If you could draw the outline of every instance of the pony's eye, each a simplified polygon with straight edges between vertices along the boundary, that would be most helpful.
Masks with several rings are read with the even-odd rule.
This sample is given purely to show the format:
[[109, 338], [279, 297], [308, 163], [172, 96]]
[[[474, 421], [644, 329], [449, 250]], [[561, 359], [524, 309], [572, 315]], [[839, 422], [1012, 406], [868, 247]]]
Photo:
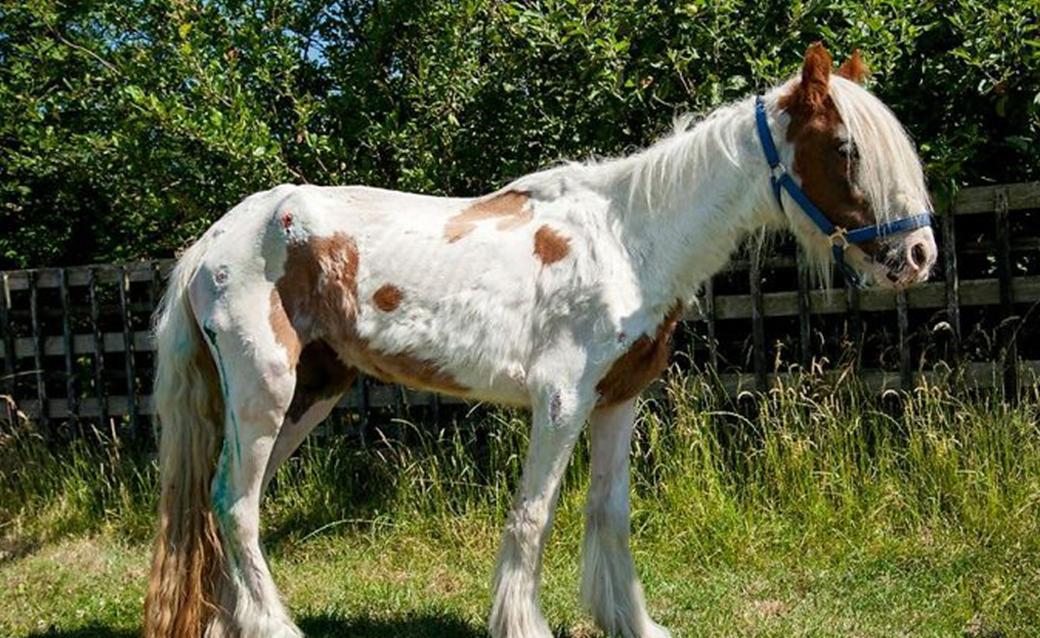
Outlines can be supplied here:
[[858, 158], [858, 152], [854, 144], [849, 141], [844, 141], [839, 144], [838, 148], [838, 152], [845, 160], [854, 160]]

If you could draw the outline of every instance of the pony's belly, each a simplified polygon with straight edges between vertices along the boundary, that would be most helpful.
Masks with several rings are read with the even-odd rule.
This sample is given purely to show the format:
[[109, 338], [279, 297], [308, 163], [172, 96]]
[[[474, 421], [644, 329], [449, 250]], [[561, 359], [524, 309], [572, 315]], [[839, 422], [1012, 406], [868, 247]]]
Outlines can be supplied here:
[[360, 339], [334, 345], [335, 349], [342, 360], [366, 374], [387, 383], [395, 383], [414, 389], [478, 401], [526, 407], [529, 403], [523, 367], [519, 362], [504, 366], [474, 362], [464, 363], [450, 356], [440, 348], [422, 349], [415, 348], [397, 352], [381, 349], [371, 341]]

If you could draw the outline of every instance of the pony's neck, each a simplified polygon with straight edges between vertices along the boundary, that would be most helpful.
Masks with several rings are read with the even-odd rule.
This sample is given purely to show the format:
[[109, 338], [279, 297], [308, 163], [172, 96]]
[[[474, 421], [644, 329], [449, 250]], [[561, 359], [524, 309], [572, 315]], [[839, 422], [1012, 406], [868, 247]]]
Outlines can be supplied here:
[[772, 200], [766, 164], [756, 136], [752, 98], [716, 111], [689, 130], [676, 134], [637, 154], [594, 167], [611, 202], [611, 214], [622, 243], [630, 256], [645, 307], [670, 307], [678, 299], [687, 304], [706, 280], [723, 268], [737, 247], [751, 232], [780, 224], [782, 217]]

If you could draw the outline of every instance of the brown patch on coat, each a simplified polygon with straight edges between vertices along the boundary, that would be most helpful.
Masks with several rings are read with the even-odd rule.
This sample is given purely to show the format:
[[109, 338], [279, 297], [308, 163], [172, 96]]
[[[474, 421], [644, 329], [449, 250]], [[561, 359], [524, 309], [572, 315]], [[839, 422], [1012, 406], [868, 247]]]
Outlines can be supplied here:
[[671, 339], [676, 326], [682, 315], [682, 304], [677, 301], [662, 320], [653, 336], [644, 335], [637, 339], [628, 350], [613, 363], [607, 373], [597, 384], [596, 389], [600, 396], [598, 405], [603, 406], [613, 405], [635, 397], [648, 385], [659, 376], [667, 366], [671, 351]]
[[532, 220], [533, 216], [527, 205], [529, 198], [527, 192], [515, 191], [506, 191], [489, 198], [480, 199], [447, 220], [444, 230], [444, 237], [450, 243], [458, 241], [474, 230], [478, 222], [499, 217], [498, 230], [510, 230], [521, 226]]
[[[359, 256], [355, 239], [344, 233], [337, 233], [329, 237], [311, 237], [306, 240], [289, 244], [283, 275], [276, 283], [276, 288], [286, 315], [300, 342], [305, 344], [299, 360], [309, 359], [308, 367], [314, 367], [339, 380], [333, 384], [336, 389], [345, 382], [346, 374], [337, 367], [355, 368], [388, 382], [400, 383], [415, 388], [464, 395], [469, 391], [433, 362], [406, 353], [386, 354], [375, 349], [357, 333], [357, 277]], [[329, 359], [328, 353], [316, 354], [312, 344], [320, 340], [337, 355], [338, 366]], [[314, 401], [293, 401], [298, 405], [293, 411], [301, 416]], [[315, 396], [326, 391], [304, 391]]]
[[869, 73], [869, 70], [862, 57], [860, 50], [856, 49], [849, 58], [847, 58], [840, 66], [837, 73], [842, 77], [861, 85]]
[[403, 293], [400, 288], [391, 284], [385, 284], [375, 291], [373, 295], [373, 302], [379, 309], [385, 312], [391, 312], [399, 306], [403, 297]]
[[[804, 62], [801, 80], [790, 92], [780, 98], [779, 106], [791, 116], [785, 138], [795, 146], [793, 170], [801, 178], [801, 188], [812, 202], [837, 226], [848, 229], [876, 224], [876, 218], [865, 198], [853, 182], [855, 155], [842, 148], [842, 141], [838, 135], [842, 120], [829, 93], [829, 79], [833, 60], [824, 47], [818, 43], [809, 47]], [[858, 245], [869, 254], [874, 254], [878, 248], [877, 241]]]
[[270, 295], [269, 322], [277, 342], [284, 347], [288, 355], [289, 369], [296, 367], [302, 347], [299, 337], [288, 316], [283, 305], [277, 288], [273, 288]]
[[570, 240], [559, 232], [547, 225], [542, 225], [536, 232], [534, 238], [534, 246], [533, 253], [538, 256], [543, 265], [549, 265], [562, 259], [569, 253], [570, 245]]
[[388, 354], [372, 348], [363, 340], [358, 340], [349, 346], [349, 358], [352, 363], [367, 373], [387, 383], [396, 383], [416, 389], [434, 391], [459, 396], [466, 396], [470, 389], [458, 383], [451, 374], [444, 371], [436, 364], [405, 353]]
[[355, 239], [340, 231], [329, 237], [310, 237], [304, 241], [288, 244], [283, 276], [275, 283], [286, 313], [303, 343], [325, 333], [341, 337], [353, 335], [357, 312], [357, 276], [359, 256]]
[[308, 409], [318, 402], [328, 398], [341, 395], [349, 389], [357, 375], [357, 370], [344, 364], [324, 339], [310, 342], [303, 350], [296, 366], [296, 383], [292, 400], [286, 415], [292, 422], [299, 422]]

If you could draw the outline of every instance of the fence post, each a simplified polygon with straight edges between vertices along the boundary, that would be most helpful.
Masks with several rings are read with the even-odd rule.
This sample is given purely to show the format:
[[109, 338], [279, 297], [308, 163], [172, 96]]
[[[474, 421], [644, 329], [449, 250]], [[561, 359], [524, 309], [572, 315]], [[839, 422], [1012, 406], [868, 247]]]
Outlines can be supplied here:
[[69, 298], [68, 275], [66, 268], [58, 268], [60, 301], [62, 313], [62, 334], [64, 350], [64, 358], [66, 377], [66, 389], [67, 415], [76, 430], [78, 426], [79, 406], [76, 385], [74, 342], [71, 325], [71, 310]]
[[366, 443], [369, 421], [368, 417], [369, 405], [369, 400], [366, 375], [358, 375], [355, 384], [355, 389], [357, 401], [357, 407], [359, 418], [359, 436], [362, 446]]
[[1017, 333], [1018, 323], [1015, 319], [1013, 285], [1013, 268], [1011, 259], [1009, 210], [1007, 188], [996, 191], [995, 206], [997, 268], [1002, 319], [1000, 327], [1000, 345], [1003, 362], [1003, 375], [1005, 398], [1010, 401], [1016, 400], [1018, 395], [1018, 376]]
[[751, 300], [751, 309], [753, 352], [753, 364], [757, 389], [764, 392], [767, 388], [767, 364], [765, 346], [764, 307], [761, 287], [762, 283], [762, 278], [760, 258], [761, 247], [753, 246], [750, 249], [749, 271]]
[[88, 272], [88, 292], [91, 308], [91, 325], [93, 334], [94, 356], [94, 369], [95, 393], [98, 401], [99, 419], [103, 430], [108, 426], [107, 422], [109, 417], [107, 389], [105, 385], [105, 372], [104, 357], [105, 345], [100, 320], [101, 309], [97, 282], [98, 268], [91, 266]]
[[900, 380], [902, 389], [908, 391], [913, 388], [913, 374], [911, 354], [909, 339], [909, 324], [907, 294], [902, 290], [897, 293], [896, 302], [898, 334], [900, 357]]
[[718, 374], [718, 357], [716, 327], [716, 310], [713, 277], [710, 277], [704, 284], [704, 316], [706, 324], [709, 354], [709, 362], [715, 374]]
[[863, 327], [860, 305], [860, 290], [855, 286], [849, 284], [846, 280], [845, 287], [848, 315], [848, 322], [849, 338], [852, 344], [852, 348], [854, 357], [853, 364], [857, 371], [860, 367], [860, 362], [862, 353]]
[[957, 257], [955, 233], [955, 205], [952, 199], [946, 207], [941, 218], [944, 262], [944, 279], [946, 302], [947, 321], [952, 332], [952, 340], [953, 348], [952, 357], [954, 365], [958, 364], [960, 359], [961, 336], [959, 286], [959, 277], [957, 269]]
[[130, 440], [136, 440], [140, 438], [136, 393], [135, 366], [132, 321], [129, 305], [130, 282], [128, 273], [124, 265], [117, 268], [119, 292], [119, 301], [123, 336], [127, 399], [127, 408], [130, 424]]
[[37, 274], [35, 270], [28, 270], [27, 275], [30, 294], [30, 316], [33, 346], [33, 352], [37, 393], [39, 404], [38, 417], [47, 429], [46, 435], [48, 439], [53, 438], [49, 422], [49, 408], [46, 384], [45, 361], [45, 336], [40, 324]]
[[4, 386], [7, 395], [13, 398], [15, 393], [16, 357], [14, 338], [10, 316], [10, 289], [8, 272], [0, 273], [0, 330], [2, 334], [4, 353], [4, 369], [5, 381]]
[[797, 292], [799, 327], [799, 362], [803, 370], [808, 370], [811, 364], [812, 358], [811, 329], [811, 303], [809, 293], [809, 275], [804, 251], [800, 243], [796, 243], [796, 264], [798, 288]]

